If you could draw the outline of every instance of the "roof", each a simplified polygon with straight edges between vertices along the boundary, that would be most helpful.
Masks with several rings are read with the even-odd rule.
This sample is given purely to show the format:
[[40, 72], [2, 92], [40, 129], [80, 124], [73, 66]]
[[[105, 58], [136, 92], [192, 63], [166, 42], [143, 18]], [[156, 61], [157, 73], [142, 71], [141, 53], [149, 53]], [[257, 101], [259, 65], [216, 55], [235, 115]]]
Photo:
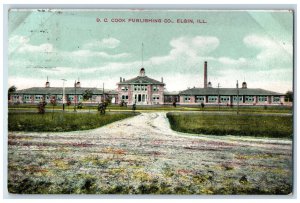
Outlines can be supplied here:
[[142, 83], [146, 84], [144, 83], [149, 84], [157, 84], [164, 85], [164, 83], [148, 77], [146, 76], [137, 76], [137, 77], [127, 80], [117, 83], [120, 84], [140, 84]]
[[[14, 93], [19, 94], [42, 94], [40, 95], [49, 94], [54, 94], [52, 95], [58, 94], [62, 94], [63, 92], [63, 88], [61, 87], [34, 87], [25, 89], [19, 90], [18, 90]], [[101, 88], [95, 88], [81, 87], [77, 87], [76, 90], [76, 94], [82, 94], [87, 90], [91, 90], [93, 94], [97, 95], [98, 94], [103, 94], [103, 91]], [[75, 94], [75, 87], [65, 87], [65, 94]], [[107, 94], [116, 94], [118, 93], [114, 90], [110, 90], [106, 89], [104, 92]]]
[[174, 96], [179, 95], [179, 92], [178, 91], [174, 91], [170, 92], [166, 91], [165, 90], [164, 95]]
[[[237, 89], [235, 88], [192, 88], [190, 89], [189, 89], [179, 92], [179, 95], [221, 95], [228, 96], [237, 95]], [[266, 90], [258, 88], [239, 88], [239, 95], [244, 95], [269, 96], [274, 95], [279, 96], [284, 95], [284, 94]]]

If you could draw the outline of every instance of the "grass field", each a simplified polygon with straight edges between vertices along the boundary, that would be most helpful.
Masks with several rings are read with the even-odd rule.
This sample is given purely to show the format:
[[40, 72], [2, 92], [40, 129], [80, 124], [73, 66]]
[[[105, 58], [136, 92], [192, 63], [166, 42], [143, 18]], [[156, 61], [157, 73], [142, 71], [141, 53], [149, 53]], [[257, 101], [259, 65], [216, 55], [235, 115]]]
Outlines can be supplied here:
[[60, 112], [40, 114], [36, 113], [13, 113], [8, 113], [8, 131], [17, 131], [48, 132], [48, 131], [55, 132], [75, 131], [80, 130], [86, 130], [95, 128], [100, 127], [113, 122], [130, 117], [137, 115], [139, 113], [132, 113], [134, 112], [126, 113], [106, 113], [105, 115], [101, 115], [94, 113], [64, 113]]
[[[226, 106], [220, 106], [220, 108], [217, 106], [206, 106], [202, 109], [199, 104], [199, 106], [177, 106], [176, 108], [170, 105], [165, 105], [161, 106], [137, 106], [137, 111], [209, 111], [232, 112], [237, 112], [237, 106], [232, 107]], [[292, 113], [293, 109], [289, 106], [240, 106], [238, 110], [242, 113]], [[23, 111], [31, 110], [37, 112], [37, 104], [20, 104], [18, 105], [9, 105], [9, 111], [20, 111], [25, 110]], [[130, 111], [132, 110], [131, 106], [125, 107], [121, 107], [118, 105], [109, 105], [107, 108], [108, 111]], [[89, 110], [94, 111], [97, 109], [97, 105], [89, 106], [84, 104], [82, 109], [77, 109], [77, 111], [84, 111]], [[73, 105], [64, 107], [66, 111], [73, 111], [74, 107]], [[45, 110], [49, 112], [52, 111], [52, 105], [47, 105]], [[54, 110], [62, 110], [62, 105], [54, 106]]]
[[255, 114], [247, 115], [224, 115], [220, 114], [216, 115], [202, 114], [172, 113], [168, 113], [167, 116], [170, 122], [171, 128], [176, 131], [187, 133], [205, 134], [212, 135], [230, 135], [253, 136], [257, 136], [279, 138], [292, 138], [293, 134], [293, 120], [292, 116], [272, 115], [253, 115]]

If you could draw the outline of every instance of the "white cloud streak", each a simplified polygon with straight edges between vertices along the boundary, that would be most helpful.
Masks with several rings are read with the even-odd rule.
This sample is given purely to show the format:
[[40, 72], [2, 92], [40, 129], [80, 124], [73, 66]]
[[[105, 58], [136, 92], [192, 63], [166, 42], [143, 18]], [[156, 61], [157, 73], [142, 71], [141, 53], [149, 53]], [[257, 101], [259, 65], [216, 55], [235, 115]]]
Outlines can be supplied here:
[[92, 41], [87, 43], [83, 45], [83, 49], [92, 50], [104, 49], [108, 48], [109, 49], [113, 49], [119, 46], [120, 45], [120, 41], [119, 40], [115, 38], [110, 37], [108, 38], [104, 38], [101, 40], [100, 41], [96, 40], [92, 40]]

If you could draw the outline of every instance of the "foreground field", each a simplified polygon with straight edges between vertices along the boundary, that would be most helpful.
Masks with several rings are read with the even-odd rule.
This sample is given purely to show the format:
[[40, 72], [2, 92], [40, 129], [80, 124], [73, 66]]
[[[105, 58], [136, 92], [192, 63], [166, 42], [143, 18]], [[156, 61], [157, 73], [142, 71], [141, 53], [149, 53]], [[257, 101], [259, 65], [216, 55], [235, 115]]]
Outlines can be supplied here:
[[255, 136], [267, 137], [280, 138], [292, 138], [293, 134], [293, 119], [292, 115], [281, 114], [259, 114], [261, 115], [253, 114], [244, 115], [224, 114], [215, 114], [193, 113], [167, 113], [167, 116], [170, 122], [172, 129], [178, 131], [188, 133], [201, 133], [211, 135], [232, 135]]
[[94, 130], [58, 133], [47, 133], [9, 132], [8, 141], [8, 188], [10, 193], [32, 193], [93, 194], [288, 194], [292, 192], [292, 140], [255, 138], [231, 136], [189, 136], [171, 130], [165, 113], [143, 113], [137, 116], [113, 123]]

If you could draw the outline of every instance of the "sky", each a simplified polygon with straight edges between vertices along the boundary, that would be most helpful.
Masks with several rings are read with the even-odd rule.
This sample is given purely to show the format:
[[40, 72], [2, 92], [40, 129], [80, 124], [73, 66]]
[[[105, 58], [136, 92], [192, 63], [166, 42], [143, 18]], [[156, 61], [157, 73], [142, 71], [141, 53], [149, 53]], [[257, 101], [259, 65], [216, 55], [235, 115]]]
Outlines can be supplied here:
[[[8, 42], [9, 46], [8, 55], [8, 86], [14, 85], [19, 89], [34, 87], [43, 87], [48, 76], [51, 87], [62, 87], [62, 79], [66, 79], [65, 86], [73, 86], [74, 82], [79, 78], [82, 87], [101, 87], [105, 83], [105, 88], [116, 89], [120, 77], [129, 79], [137, 76], [141, 67], [145, 68], [147, 76], [160, 81], [163, 76], [167, 91], [179, 91], [194, 87], [203, 87], [203, 67], [204, 61], [208, 61], [208, 79], [214, 87], [220, 86], [226, 88], [235, 87], [238, 79], [240, 86], [243, 81], [247, 82], [248, 88], [260, 88], [283, 93], [293, 89], [293, 13], [289, 11], [219, 11], [209, 10], [195, 11], [191, 10], [187, 11], [145, 10], [21, 10], [10, 10], [8, 26]], [[136, 22], [144, 19], [152, 20], [152, 22]], [[188, 23], [184, 23], [184, 19], [189, 19]]]

